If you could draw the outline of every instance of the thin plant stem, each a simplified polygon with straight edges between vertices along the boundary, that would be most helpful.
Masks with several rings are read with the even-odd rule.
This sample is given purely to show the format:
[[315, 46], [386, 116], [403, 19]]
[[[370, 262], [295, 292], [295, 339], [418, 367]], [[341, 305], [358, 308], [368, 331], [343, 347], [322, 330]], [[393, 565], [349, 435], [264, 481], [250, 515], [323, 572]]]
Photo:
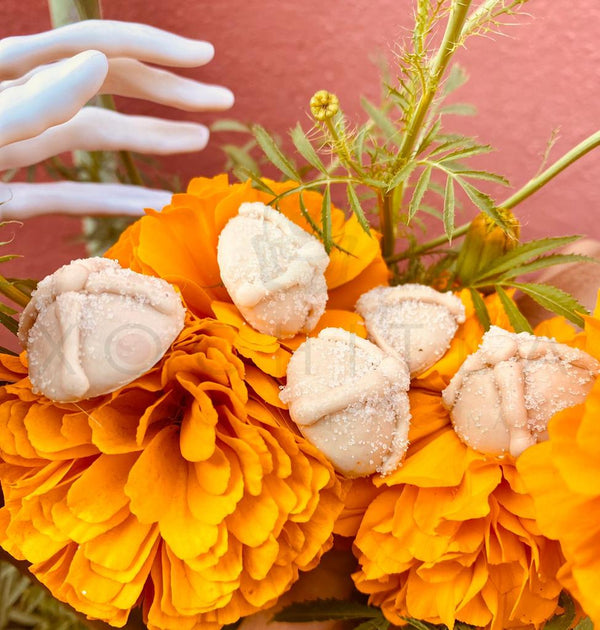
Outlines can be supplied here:
[[[599, 130], [575, 146], [541, 173], [530, 180], [521, 188], [504, 201], [497, 205], [497, 208], [512, 209], [537, 191], [573, 163], [600, 145], [600, 130]], [[427, 253], [432, 249], [442, 245], [449, 240], [445, 234], [434, 239], [428, 241], [413, 249], [408, 249], [386, 259], [386, 263], [392, 263], [407, 259], [414, 255], [421, 255]], [[452, 234], [452, 239], [457, 238], [467, 233], [470, 222], [457, 227]]]
[[513, 208], [536, 192], [570, 165], [600, 145], [600, 130], [599, 130], [574, 147], [540, 174], [530, 180], [519, 190], [498, 206], [509, 209]]

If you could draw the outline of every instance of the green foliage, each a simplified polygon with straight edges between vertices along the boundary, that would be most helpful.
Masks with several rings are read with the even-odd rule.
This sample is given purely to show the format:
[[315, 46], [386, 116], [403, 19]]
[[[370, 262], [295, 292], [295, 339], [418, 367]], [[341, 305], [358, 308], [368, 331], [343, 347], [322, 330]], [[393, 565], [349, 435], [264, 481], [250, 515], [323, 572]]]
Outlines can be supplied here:
[[74, 612], [51, 597], [45, 589], [19, 573], [16, 568], [5, 562], [0, 562], [0, 630], [86, 630], [86, 626], [78, 619]]
[[[313, 621], [342, 620], [376, 620], [381, 624], [382, 620], [389, 625], [379, 608], [369, 606], [365, 604], [348, 600], [341, 600], [330, 598], [305, 601], [292, 603], [281, 610], [274, 615], [273, 621], [286, 622], [295, 622], [299, 623]], [[373, 626], [377, 628], [381, 626]]]
[[562, 591], [559, 600], [559, 604], [563, 609], [563, 613], [556, 615], [545, 624], [543, 630], [569, 630], [572, 626], [573, 621], [575, 618], [575, 605], [572, 599], [566, 591]]

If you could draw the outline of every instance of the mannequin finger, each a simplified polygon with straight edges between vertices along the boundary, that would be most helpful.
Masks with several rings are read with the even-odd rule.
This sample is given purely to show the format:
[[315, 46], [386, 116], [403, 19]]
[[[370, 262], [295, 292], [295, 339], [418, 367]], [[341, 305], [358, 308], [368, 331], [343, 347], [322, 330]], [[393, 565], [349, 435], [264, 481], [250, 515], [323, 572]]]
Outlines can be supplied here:
[[36, 163], [63, 152], [76, 150], [93, 151], [107, 151], [126, 150], [135, 152], [162, 155], [191, 152], [202, 150], [208, 142], [209, 132], [205, 126], [196, 123], [178, 122], [151, 117], [129, 116], [101, 108], [85, 107], [69, 121], [48, 129], [37, 137], [0, 147], [0, 170], [18, 168]]
[[109, 60], [109, 72], [100, 92], [116, 95], [143, 99], [187, 111], [222, 110], [230, 108], [235, 100], [232, 92], [226, 88], [216, 85], [205, 84], [189, 79], [181, 77], [164, 70], [148, 66], [134, 59], [117, 58]]
[[104, 81], [108, 70], [108, 60], [100, 51], [88, 50], [73, 57], [44, 68], [29, 79], [26, 83], [7, 88], [0, 92], [0, 147], [15, 142], [36, 136], [51, 127], [69, 120], [97, 93]]
[[0, 79], [4, 80], [18, 77], [39, 65], [74, 55], [82, 51], [92, 49], [101, 51], [108, 57], [127, 57], [161, 65], [181, 67], [192, 67], [207, 64], [214, 55], [214, 47], [210, 43], [187, 38], [144, 24], [106, 20], [84, 20], [52, 30], [32, 35], [8, 37], [0, 41]]
[[112, 215], [143, 216], [145, 207], [160, 210], [171, 201], [172, 192], [131, 185], [77, 182], [31, 183], [12, 183], [0, 184], [0, 216], [2, 220], [20, 220], [44, 214], [63, 214], [81, 216], [99, 216]]

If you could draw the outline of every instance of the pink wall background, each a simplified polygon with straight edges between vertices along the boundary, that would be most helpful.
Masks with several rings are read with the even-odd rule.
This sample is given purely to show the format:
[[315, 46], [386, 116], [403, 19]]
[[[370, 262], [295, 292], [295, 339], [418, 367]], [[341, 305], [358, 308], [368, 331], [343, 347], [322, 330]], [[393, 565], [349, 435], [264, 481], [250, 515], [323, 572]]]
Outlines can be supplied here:
[[[103, 0], [105, 18], [140, 21], [214, 43], [217, 56], [208, 66], [181, 74], [229, 86], [236, 94], [236, 106], [224, 115], [245, 121], [256, 121], [283, 135], [298, 119], [308, 125], [307, 113], [309, 96], [323, 87], [338, 94], [344, 108], [357, 122], [362, 119], [359, 104], [360, 94], [378, 98], [378, 73], [370, 59], [377, 54], [389, 55], [394, 42], [406, 35], [411, 20], [412, 0], [375, 0], [371, 2], [252, 0], [189, 1], [139, 0]], [[536, 172], [551, 131], [560, 126], [560, 138], [552, 154], [555, 158], [597, 129], [600, 111], [600, 3], [596, 0], [549, 0], [528, 3], [529, 15], [518, 18], [519, 25], [505, 30], [508, 36], [472, 39], [458, 57], [471, 79], [460, 92], [457, 99], [475, 104], [480, 114], [476, 119], [454, 118], [456, 130], [466, 130], [498, 148], [482, 164], [506, 175], [517, 188]], [[589, 155], [517, 209], [527, 237], [579, 232], [600, 238], [600, 150]], [[30, 220], [22, 229], [3, 228], [17, 233], [10, 251], [26, 255], [24, 259], [11, 264], [10, 273], [40, 277], [83, 252], [72, 242], [79, 230], [79, 220], [51, 217]], [[0, 7], [0, 37], [35, 32], [50, 27], [45, 0], [2, 0]], [[216, 133], [204, 153], [182, 156], [168, 162], [169, 171], [178, 170], [184, 182], [194, 175], [209, 175], [222, 171], [224, 161], [218, 145], [228, 139]], [[214, 120], [213, 115], [183, 113], [142, 102], [120, 100], [121, 110], [206, 122]]]

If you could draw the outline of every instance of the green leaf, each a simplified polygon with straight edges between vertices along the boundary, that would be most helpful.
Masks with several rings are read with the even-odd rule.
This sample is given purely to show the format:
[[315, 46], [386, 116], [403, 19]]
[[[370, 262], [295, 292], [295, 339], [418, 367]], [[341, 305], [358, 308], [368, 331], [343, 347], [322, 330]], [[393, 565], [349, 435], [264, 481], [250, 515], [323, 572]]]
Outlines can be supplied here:
[[439, 630], [439, 626], [422, 621], [415, 618], [406, 617], [401, 618], [408, 623], [408, 625], [418, 630]]
[[394, 124], [382, 110], [377, 107], [367, 99], [364, 96], [361, 100], [361, 104], [375, 124], [375, 125], [381, 129], [386, 137], [386, 140], [390, 141], [400, 148], [401, 145], [400, 132]]
[[476, 314], [485, 331], [487, 331], [490, 329], [491, 323], [490, 317], [485, 303], [479, 292], [475, 289], [471, 288], [469, 289]]
[[439, 162], [442, 163], [451, 160], [464, 159], [472, 156], [481, 154], [488, 153], [494, 150], [490, 145], [478, 145], [474, 146], [460, 148], [440, 158]]
[[452, 240], [452, 236], [454, 228], [455, 208], [454, 182], [451, 177], [447, 177], [444, 200], [443, 219], [444, 229], [450, 243]]
[[488, 181], [509, 187], [510, 183], [504, 176], [486, 171], [476, 170], [465, 168], [458, 164], [452, 165], [445, 163], [445, 167], [450, 167], [454, 172], [462, 177], [470, 178]]
[[582, 237], [579, 236], [568, 236], [566, 237], [551, 237], [533, 240], [522, 244], [496, 259], [495, 264], [482, 272], [476, 280], [477, 282], [488, 277], [497, 275], [521, 265], [528, 264], [531, 259], [535, 258], [550, 250], [562, 247]]
[[242, 148], [235, 145], [224, 145], [222, 149], [234, 165], [241, 167], [253, 173], [257, 176], [260, 176], [260, 169], [255, 161], [248, 152]]
[[460, 65], [456, 64], [451, 67], [443, 86], [443, 94], [446, 96], [458, 89], [468, 81], [468, 76], [465, 70]]
[[417, 147], [415, 154], [418, 155], [422, 152], [426, 150], [434, 141], [441, 128], [441, 120], [438, 118], [435, 123], [431, 126]]
[[417, 166], [418, 164], [413, 159], [406, 164], [398, 171], [394, 175], [389, 183], [387, 187], [387, 191], [389, 192], [408, 179]]
[[369, 132], [369, 129], [367, 123], [360, 128], [355, 137], [354, 143], [353, 150], [356, 160], [360, 164], [362, 164], [362, 158], [364, 151], [364, 147], [365, 141]]
[[545, 624], [543, 630], [569, 630], [575, 617], [575, 605], [571, 597], [564, 591], [562, 591], [559, 600], [559, 605], [565, 610], [561, 615], [556, 615]]
[[527, 332], [533, 335], [533, 330], [529, 323], [522, 313], [521, 313], [516, 305], [502, 287], [496, 284], [495, 289], [498, 295], [511, 324], [513, 326], [515, 333]]
[[474, 147], [479, 145], [471, 139], [463, 136], [452, 134], [439, 136], [435, 139], [438, 145], [433, 148], [429, 155], [431, 157], [444, 153], [448, 151], [453, 151], [457, 149], [464, 149]]
[[308, 211], [306, 207], [303, 199], [303, 195], [302, 190], [299, 194], [299, 204], [302, 215], [309, 224], [314, 232], [318, 235], [321, 240], [323, 239], [323, 235], [321, 230], [312, 217]]
[[358, 221], [361, 226], [366, 233], [370, 235], [370, 228], [369, 223], [365, 216], [361, 206], [357, 195], [352, 185], [348, 183], [347, 188], [347, 195], [350, 206]]
[[408, 219], [409, 222], [416, 213], [429, 186], [429, 182], [431, 177], [432, 166], [428, 165], [423, 170], [418, 180], [409, 206]]
[[272, 195], [276, 197], [277, 195], [261, 178], [251, 171], [240, 166], [234, 169], [233, 173], [240, 181], [244, 181], [248, 179], [252, 181], [256, 188], [262, 191]]
[[19, 325], [17, 321], [13, 318], [0, 311], [0, 324], [7, 328], [11, 332], [16, 335]]
[[[0, 263], [6, 262], [14, 259], [22, 257], [21, 255], [3, 255], [5, 256], [0, 256]], [[2, 243], [0, 243], [0, 246], [4, 244]]]
[[574, 630], [594, 630], [594, 627], [592, 622], [590, 618], [589, 617], [585, 617], [575, 626]]
[[291, 131], [291, 138], [297, 150], [309, 164], [319, 171], [327, 175], [328, 173], [327, 169], [319, 157], [313, 146], [306, 136], [299, 122]]
[[331, 213], [331, 207], [330, 186], [327, 185], [323, 196], [321, 217], [323, 242], [326, 252], [329, 253], [333, 244], [332, 236]]
[[211, 124], [210, 128], [211, 132], [233, 132], [251, 134], [251, 128], [247, 125], [236, 120], [232, 119], [220, 119]]
[[512, 268], [502, 275], [502, 279], [512, 278], [542, 269], [561, 264], [568, 264], [578, 262], [582, 262], [594, 264], [600, 264], [600, 260], [588, 256], [575, 254], [553, 254], [541, 257], [535, 260], [530, 263]]
[[380, 609], [356, 602], [334, 599], [319, 599], [300, 602], [295, 602], [284, 608], [275, 614], [272, 620], [282, 622], [301, 622], [335, 620], [361, 619], [380, 618], [382, 614]]
[[512, 286], [519, 289], [549, 311], [566, 318], [580, 327], [584, 327], [584, 320], [577, 312], [588, 314], [587, 309], [582, 305], [571, 295], [555, 287], [546, 284], [530, 283], [511, 283]]
[[463, 189], [474, 204], [483, 212], [493, 219], [494, 222], [505, 230], [509, 229], [499, 212], [492, 198], [488, 195], [479, 190], [456, 175], [455, 179]]
[[390, 626], [390, 622], [382, 616], [382, 618], [370, 619], [360, 624], [353, 629], [355, 630], [387, 630]]
[[269, 160], [285, 175], [290, 179], [299, 182], [301, 178], [293, 165], [283, 153], [271, 135], [261, 125], [252, 125], [252, 131], [257, 142]]
[[465, 116], [473, 116], [477, 114], [477, 109], [474, 105], [467, 103], [456, 103], [445, 106], [439, 110], [439, 114], [447, 114]]

